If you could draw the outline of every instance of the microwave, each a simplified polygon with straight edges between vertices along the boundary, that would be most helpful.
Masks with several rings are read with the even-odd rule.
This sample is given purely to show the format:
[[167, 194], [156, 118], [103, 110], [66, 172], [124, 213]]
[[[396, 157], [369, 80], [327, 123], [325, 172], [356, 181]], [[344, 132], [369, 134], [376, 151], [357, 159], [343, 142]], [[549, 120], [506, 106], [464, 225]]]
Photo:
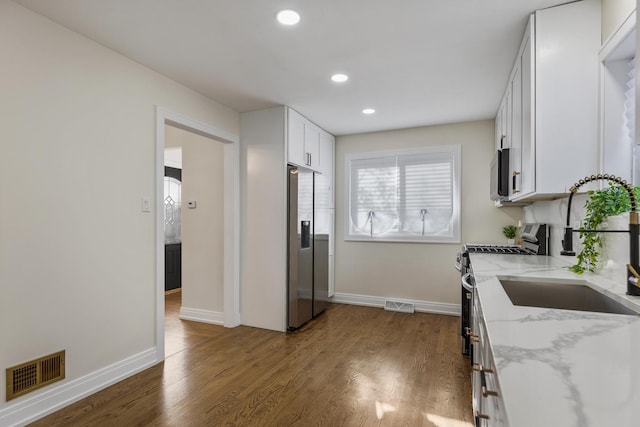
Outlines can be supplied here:
[[508, 199], [509, 193], [509, 149], [506, 148], [498, 150], [495, 154], [491, 163], [490, 174], [490, 199], [496, 201], [503, 201]]

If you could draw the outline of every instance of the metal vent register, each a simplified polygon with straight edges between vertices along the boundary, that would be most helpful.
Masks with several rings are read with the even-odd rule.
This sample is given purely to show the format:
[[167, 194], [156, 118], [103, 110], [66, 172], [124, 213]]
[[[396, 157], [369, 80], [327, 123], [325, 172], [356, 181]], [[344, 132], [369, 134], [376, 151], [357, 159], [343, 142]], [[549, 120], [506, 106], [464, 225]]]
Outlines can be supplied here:
[[47, 385], [65, 378], [65, 350], [11, 367], [6, 369], [6, 399], [7, 401]]

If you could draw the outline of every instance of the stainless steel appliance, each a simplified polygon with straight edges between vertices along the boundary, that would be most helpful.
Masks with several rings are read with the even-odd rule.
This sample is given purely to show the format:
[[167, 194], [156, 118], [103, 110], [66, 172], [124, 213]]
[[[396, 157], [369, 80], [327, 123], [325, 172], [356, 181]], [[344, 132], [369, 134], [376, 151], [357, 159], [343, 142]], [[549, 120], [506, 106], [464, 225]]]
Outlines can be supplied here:
[[523, 225], [521, 234], [522, 246], [508, 245], [474, 244], [469, 243], [464, 246], [461, 252], [457, 254], [456, 268], [461, 274], [461, 325], [460, 329], [462, 354], [470, 357], [473, 362], [473, 349], [471, 345], [471, 332], [473, 321], [473, 310], [472, 303], [475, 284], [469, 253], [496, 254], [531, 255], [549, 255], [549, 227], [545, 224], [527, 223]]
[[490, 171], [490, 196], [491, 200], [507, 200], [509, 195], [509, 151], [508, 147], [503, 149], [497, 150], [491, 163]]
[[288, 172], [288, 330], [295, 330], [311, 319], [324, 311], [328, 303], [328, 262], [329, 214], [328, 205], [323, 201], [328, 199], [328, 180], [325, 176], [307, 169], [288, 165]]

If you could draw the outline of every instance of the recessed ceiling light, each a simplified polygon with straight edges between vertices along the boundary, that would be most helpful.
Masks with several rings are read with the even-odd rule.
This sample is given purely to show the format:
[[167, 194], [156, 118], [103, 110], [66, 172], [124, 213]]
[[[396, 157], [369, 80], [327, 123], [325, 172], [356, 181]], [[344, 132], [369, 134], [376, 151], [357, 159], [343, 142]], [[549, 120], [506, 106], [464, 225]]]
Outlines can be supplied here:
[[296, 12], [292, 10], [283, 10], [278, 12], [276, 16], [277, 20], [283, 25], [291, 26], [298, 24], [300, 20], [300, 15]]
[[350, 78], [345, 74], [338, 73], [331, 76], [331, 80], [334, 82], [340, 83], [345, 82]]
[[367, 109], [363, 109], [362, 112], [364, 114], [371, 115], [369, 114], [374, 114], [376, 110], [371, 108], [365, 108]]

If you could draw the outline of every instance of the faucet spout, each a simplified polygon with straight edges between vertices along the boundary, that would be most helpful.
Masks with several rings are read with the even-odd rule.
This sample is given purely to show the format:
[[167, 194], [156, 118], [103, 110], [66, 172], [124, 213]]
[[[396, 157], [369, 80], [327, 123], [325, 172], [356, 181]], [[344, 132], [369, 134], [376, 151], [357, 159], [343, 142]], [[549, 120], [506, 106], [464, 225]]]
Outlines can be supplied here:
[[580, 180], [571, 187], [567, 210], [567, 218], [564, 237], [562, 243], [563, 249], [561, 255], [575, 255], [572, 243], [572, 236], [573, 230], [570, 225], [570, 216], [572, 200], [573, 196], [581, 186], [589, 182], [599, 180], [605, 180], [617, 183], [626, 191], [630, 199], [629, 232], [630, 249], [629, 254], [630, 261], [627, 265], [627, 294], [636, 296], [640, 296], [640, 275], [636, 272], [640, 271], [640, 263], [639, 240], [640, 234], [639, 213], [637, 209], [637, 201], [631, 184], [619, 177], [607, 174], [599, 174], [586, 177]]

